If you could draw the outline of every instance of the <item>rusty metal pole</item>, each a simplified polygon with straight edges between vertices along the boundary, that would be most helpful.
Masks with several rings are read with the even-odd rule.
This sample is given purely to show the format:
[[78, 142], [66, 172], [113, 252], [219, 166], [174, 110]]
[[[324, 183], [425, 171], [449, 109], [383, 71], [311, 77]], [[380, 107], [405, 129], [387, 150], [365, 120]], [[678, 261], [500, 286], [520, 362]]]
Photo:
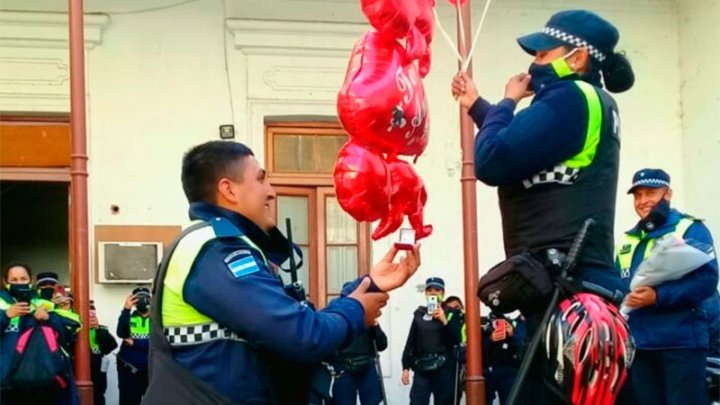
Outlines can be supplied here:
[[[476, 182], [473, 165], [474, 137], [474, 124], [466, 109], [460, 106], [460, 128], [462, 155], [462, 170], [461, 174], [463, 231], [464, 271], [467, 341], [466, 404], [471, 405], [485, 405], [485, 383], [482, 373], [482, 366], [480, 312], [479, 301], [476, 294], [479, 276], [478, 257]], [[467, 57], [472, 42], [471, 31], [471, 13], [470, 0], [461, 4], [462, 25], [457, 21], [457, 35], [459, 52], [463, 57]], [[472, 63], [467, 68], [467, 73], [472, 77]], [[462, 61], [458, 65], [462, 70]]]
[[72, 147], [71, 158], [71, 191], [73, 246], [72, 262], [73, 266], [72, 273], [75, 289], [75, 303], [84, 327], [79, 334], [75, 350], [75, 377], [77, 382], [81, 405], [93, 405], [93, 399], [90, 366], [89, 334], [86, 329], [89, 322], [89, 286], [88, 193], [87, 183], [88, 173], [87, 169], [86, 110], [84, 40], [84, 21], [83, 0], [69, 0], [69, 18], [70, 78]]

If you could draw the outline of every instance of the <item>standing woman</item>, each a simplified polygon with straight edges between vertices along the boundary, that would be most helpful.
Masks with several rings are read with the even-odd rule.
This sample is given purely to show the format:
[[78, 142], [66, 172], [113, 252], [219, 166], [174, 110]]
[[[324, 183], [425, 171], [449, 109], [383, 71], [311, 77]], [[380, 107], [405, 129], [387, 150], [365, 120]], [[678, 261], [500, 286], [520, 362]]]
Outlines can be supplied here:
[[455, 405], [454, 401], [456, 378], [456, 361], [454, 349], [461, 341], [462, 318], [460, 312], [442, 304], [445, 291], [445, 285], [444, 280], [438, 277], [431, 277], [426, 280], [425, 297], [435, 297], [436, 306], [435, 310], [430, 311], [427, 306], [421, 306], [415, 310], [402, 359], [403, 372], [401, 377], [403, 385], [410, 385], [410, 369], [414, 372], [413, 380], [410, 394], [410, 405], [429, 405], [432, 394], [434, 405]]
[[[586, 219], [593, 218], [596, 222], [587, 235], [585, 247], [579, 255], [574, 277], [586, 287], [593, 283], [596, 292], [600, 286], [612, 293], [626, 291], [614, 267], [614, 223], [619, 165], [620, 123], [617, 103], [607, 91], [618, 93], [631, 89], [635, 77], [627, 58], [615, 51], [620, 35], [616, 27], [598, 15], [586, 10], [568, 10], [554, 14], [541, 31], [518, 38], [519, 46], [534, 58], [527, 72], [512, 76], [506, 85], [504, 98], [494, 106], [480, 96], [473, 81], [464, 73], [458, 73], [452, 84], [452, 91], [480, 129], [474, 144], [474, 167], [476, 177], [485, 184], [498, 187], [506, 259], [528, 252], [542, 263], [550, 249], [567, 252]], [[564, 371], [584, 380], [573, 386], [572, 378], [565, 378], [561, 384], [567, 395], [585, 398], [575, 403], [612, 403], [619, 387], [615, 385], [612, 390], [597, 389], [592, 385], [604, 383], [602, 379], [585, 379], [595, 371], [597, 366], [581, 362], [567, 362]], [[559, 365], [549, 365], [544, 350], [539, 350], [525, 388], [525, 404], [552, 404], [561, 403], [549, 393], [548, 384], [557, 388], [558, 383], [553, 377]], [[524, 314], [527, 321], [527, 336], [531, 337], [538, 328], [545, 308], [536, 307]], [[568, 339], [574, 338], [574, 329], [561, 324], [567, 338], [541, 345], [551, 351], [563, 353]], [[530, 106], [515, 114], [518, 101], [534, 95]], [[589, 355], [599, 355], [600, 345], [594, 344], [587, 347]], [[581, 317], [602, 317], [583, 307]], [[614, 336], [622, 336], [621, 330], [614, 326], [609, 331]], [[613, 325], [623, 323], [622, 319], [614, 319]], [[614, 365], [623, 360], [612, 359]]]
[[[3, 287], [0, 291], [0, 403], [7, 405], [23, 404], [28, 403], [23, 394], [12, 388], [10, 372], [19, 336], [38, 321], [51, 327], [56, 333], [58, 344], [62, 344], [67, 337], [66, 328], [59, 316], [47, 308], [52, 308], [54, 304], [38, 297], [32, 285], [32, 271], [29, 265], [19, 263], [13, 263], [4, 268], [3, 279]], [[72, 364], [67, 356], [67, 381], [69, 386], [60, 393], [51, 404], [64, 405], [74, 405], [78, 404], [78, 398], [75, 383], [71, 372]]]

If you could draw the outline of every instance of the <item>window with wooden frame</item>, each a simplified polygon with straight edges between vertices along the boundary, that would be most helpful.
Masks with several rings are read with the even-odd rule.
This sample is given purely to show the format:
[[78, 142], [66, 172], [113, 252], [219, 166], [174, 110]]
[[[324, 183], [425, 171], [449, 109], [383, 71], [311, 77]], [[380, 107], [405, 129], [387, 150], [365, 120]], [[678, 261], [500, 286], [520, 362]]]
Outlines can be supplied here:
[[[293, 240], [304, 251], [304, 265], [298, 275], [311, 299], [319, 307], [325, 306], [329, 300], [339, 295], [345, 282], [354, 280], [357, 276], [369, 270], [370, 254], [369, 224], [357, 222], [340, 208], [334, 192], [332, 175], [336, 158], [341, 147], [347, 140], [347, 135], [338, 123], [297, 122], [289, 123], [266, 123], [266, 169], [277, 194], [277, 199], [271, 207], [281, 230], [285, 231], [286, 217], [291, 219]], [[284, 279], [289, 280], [289, 276], [285, 274]]]

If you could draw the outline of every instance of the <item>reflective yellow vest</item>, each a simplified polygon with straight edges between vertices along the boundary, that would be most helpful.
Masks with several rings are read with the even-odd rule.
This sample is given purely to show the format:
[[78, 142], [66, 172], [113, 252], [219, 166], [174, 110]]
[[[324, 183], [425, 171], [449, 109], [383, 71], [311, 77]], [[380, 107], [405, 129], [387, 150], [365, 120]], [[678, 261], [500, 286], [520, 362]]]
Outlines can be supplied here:
[[[163, 285], [162, 308], [162, 323], [169, 341], [171, 345], [192, 344], [202, 343], [203, 342], [189, 339], [193, 333], [193, 327], [200, 327], [205, 332], [218, 330], [219, 326], [214, 320], [202, 314], [184, 300], [183, 296], [184, 284], [200, 252], [205, 245], [217, 238], [214, 228], [208, 222], [206, 226], [199, 227], [184, 235], [178, 243], [170, 257]], [[259, 247], [247, 237], [241, 234], [237, 236], [244, 241], [249, 247], [259, 253], [266, 265], [268, 264], [264, 254]], [[234, 340], [243, 340], [229, 332], [223, 337]], [[203, 222], [197, 220], [195, 224]]]
[[[31, 312], [35, 312], [34, 311], [36, 307], [41, 306], [45, 308], [49, 312], [53, 312], [54, 304], [51, 302], [40, 298], [36, 298], [31, 301]], [[10, 319], [10, 323], [4, 332], [15, 332], [19, 331], [19, 325], [20, 315]], [[4, 299], [0, 296], [0, 310], [5, 311], [15, 304], [15, 302], [9, 302]]]
[[[617, 257], [622, 278], [627, 278], [631, 276], [631, 272], [632, 260], [636, 250], [639, 245], [643, 240], [646, 235], [643, 231], [640, 236], [625, 234], [626, 239], [624, 244], [617, 246]], [[693, 218], [684, 217], [676, 224], [675, 229], [662, 236], [673, 235], [682, 239], [687, 231], [697, 220]], [[656, 242], [656, 239], [652, 238], [647, 240], [647, 245], [644, 252], [643, 260], [649, 257]]]

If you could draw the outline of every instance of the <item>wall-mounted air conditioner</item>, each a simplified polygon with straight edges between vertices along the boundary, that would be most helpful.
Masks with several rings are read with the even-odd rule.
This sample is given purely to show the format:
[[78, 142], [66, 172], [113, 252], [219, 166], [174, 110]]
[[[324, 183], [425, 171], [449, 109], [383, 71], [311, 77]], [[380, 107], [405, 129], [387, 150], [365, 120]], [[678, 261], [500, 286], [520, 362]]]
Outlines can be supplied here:
[[100, 283], [127, 283], [138, 284], [151, 283], [155, 275], [163, 255], [163, 243], [159, 242], [113, 242], [107, 241], [98, 243], [98, 278]]

